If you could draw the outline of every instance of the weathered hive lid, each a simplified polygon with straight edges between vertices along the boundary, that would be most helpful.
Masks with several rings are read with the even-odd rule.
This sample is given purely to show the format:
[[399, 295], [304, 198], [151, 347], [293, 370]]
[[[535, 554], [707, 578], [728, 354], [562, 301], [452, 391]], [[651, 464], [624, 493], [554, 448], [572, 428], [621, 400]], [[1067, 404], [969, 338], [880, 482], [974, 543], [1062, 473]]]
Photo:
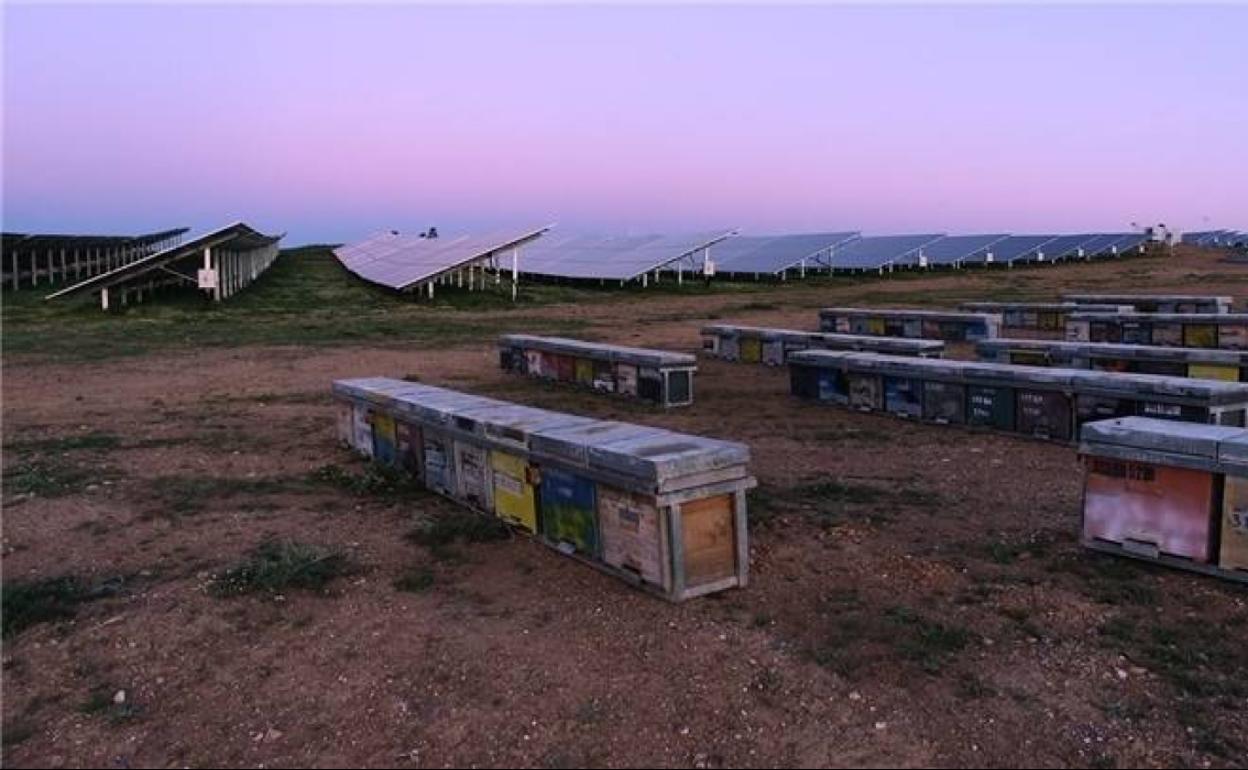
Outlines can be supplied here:
[[335, 394], [383, 405], [393, 405], [403, 393], [427, 391], [430, 386], [398, 379], [382, 377], [372, 377], [334, 381], [331, 390]]
[[592, 418], [514, 405], [508, 409], [492, 410], [483, 420], [485, 434], [493, 439], [505, 442], [528, 449], [533, 434], [540, 431], [582, 426], [598, 422]]
[[1125, 395], [1156, 396], [1199, 399], [1215, 404], [1234, 403], [1248, 403], [1248, 385], [1231, 382], [1171, 376], [1086, 370], [1068, 370], [1074, 373], [1082, 387]]
[[680, 479], [701, 474], [733, 468], [740, 468], [740, 477], [745, 475], [745, 466], [749, 460], [749, 448], [742, 444], [665, 431], [660, 433], [589, 445], [589, 466], [620, 475], [636, 479], [647, 487], [661, 491], [678, 484]]
[[850, 350], [830, 350], [815, 349], [792, 352], [788, 357], [789, 364], [833, 367], [845, 364], [873, 354]]
[[1248, 475], [1248, 431], [1241, 432], [1228, 437], [1221, 442], [1218, 449], [1218, 460], [1224, 470], [1237, 476]]
[[1180, 456], [1206, 458], [1212, 464], [1219, 456], [1219, 445], [1231, 437], [1248, 437], [1248, 432], [1241, 428], [1139, 417], [1125, 417], [1086, 423], [1081, 430], [1080, 437], [1085, 449], [1100, 447], [1117, 447], [1130, 450], [1148, 451]]
[[[463, 410], [481, 406], [491, 401], [482, 397], [443, 389], [429, 389], [421, 392], [402, 394], [397, 401], [398, 410], [418, 421], [433, 426], [449, 426], [457, 410]], [[492, 402], [498, 404], [503, 402]]]
[[946, 311], [948, 310], [927, 310], [903, 308], [868, 308], [834, 307], [820, 309], [820, 316], [836, 316], [840, 315], [855, 316], [874, 316], [878, 317], [899, 316], [909, 316], [921, 319], [955, 321], [978, 321], [999, 320], [999, 313]]
[[582, 466], [588, 466], [588, 450], [590, 446], [624, 439], [637, 438], [665, 432], [661, 429], [619, 422], [594, 420], [587, 424], [545, 429], [532, 432], [529, 443], [531, 450], [535, 453], [557, 458]]

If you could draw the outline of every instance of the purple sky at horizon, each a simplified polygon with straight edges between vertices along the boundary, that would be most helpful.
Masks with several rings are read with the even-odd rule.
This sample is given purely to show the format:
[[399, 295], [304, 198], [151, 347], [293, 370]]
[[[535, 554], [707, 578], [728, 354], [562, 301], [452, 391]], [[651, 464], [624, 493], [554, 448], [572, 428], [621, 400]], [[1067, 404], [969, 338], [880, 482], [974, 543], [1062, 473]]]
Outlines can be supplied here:
[[636, 7], [236, 6], [9, 6], [4, 7], [3, 176], [4, 230], [127, 233], [186, 225], [198, 230], [241, 219], [268, 231], [289, 231], [289, 243], [355, 240], [382, 228], [490, 229], [557, 221], [565, 229], [639, 232], [739, 228], [748, 233], [850, 229], [868, 232], [1082, 232], [1164, 222], [1177, 229], [1248, 228], [1248, 65], [1241, 54], [1248, 6], [959, 6]]

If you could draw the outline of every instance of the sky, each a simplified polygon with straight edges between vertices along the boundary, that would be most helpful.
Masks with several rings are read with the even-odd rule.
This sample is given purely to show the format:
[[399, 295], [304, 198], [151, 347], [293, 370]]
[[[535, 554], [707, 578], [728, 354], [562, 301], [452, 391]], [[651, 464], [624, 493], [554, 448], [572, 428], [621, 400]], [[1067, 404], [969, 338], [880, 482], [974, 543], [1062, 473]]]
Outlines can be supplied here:
[[23, 232], [131, 233], [186, 225], [198, 231], [237, 220], [289, 236], [287, 243], [351, 241], [381, 229], [486, 230], [555, 223], [563, 230], [642, 233], [738, 228], [744, 233], [855, 229], [870, 233], [1114, 231], [1161, 221], [1178, 230], [1248, 227], [1248, 61], [1243, 54], [1248, 5], [1190, 6], [609, 6], [240, 5], [33, 6], [6, 4], [3, 12], [3, 228]]

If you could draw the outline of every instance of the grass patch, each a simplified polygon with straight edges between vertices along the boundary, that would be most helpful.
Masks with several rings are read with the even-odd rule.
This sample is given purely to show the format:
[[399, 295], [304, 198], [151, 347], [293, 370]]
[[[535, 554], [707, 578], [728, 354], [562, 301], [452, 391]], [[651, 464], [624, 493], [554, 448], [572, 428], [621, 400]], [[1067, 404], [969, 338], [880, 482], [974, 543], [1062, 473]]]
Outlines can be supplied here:
[[183, 516], [199, 513], [214, 501], [246, 497], [248, 508], [263, 507], [263, 501], [255, 499], [275, 494], [307, 492], [308, 487], [301, 480], [278, 477], [244, 478], [205, 476], [182, 476], [173, 475], [154, 478], [149, 485], [149, 490], [155, 510], [155, 516], [176, 521]]
[[943, 500], [939, 495], [909, 486], [887, 488], [851, 481], [830, 480], [810, 483], [788, 488], [778, 488], [768, 485], [760, 485], [749, 492], [749, 505], [751, 524], [767, 525], [780, 515], [788, 513], [806, 517], [823, 527], [827, 528], [853, 521], [876, 525], [889, 522], [898, 508], [935, 508], [943, 505]]
[[310, 476], [312, 482], [341, 490], [356, 496], [367, 497], [378, 497], [393, 500], [399, 500], [426, 497], [432, 495], [417, 478], [405, 471], [369, 462], [360, 473], [354, 473], [334, 464], [326, 465], [312, 472]]
[[19, 745], [36, 734], [36, 727], [29, 721], [22, 718], [16, 718], [4, 723], [1, 733], [0, 744], [5, 748], [10, 748]]
[[6, 492], [18, 495], [30, 495], [42, 497], [61, 497], [81, 492], [92, 483], [115, 477], [115, 472], [104, 472], [94, 471], [77, 463], [58, 458], [45, 457], [25, 459], [6, 466], [3, 472], [3, 485]]
[[499, 319], [476, 314], [472, 311], [509, 311], [509, 324], [539, 333], [571, 332], [583, 325], [579, 322], [522, 315], [518, 309], [580, 299], [585, 292], [565, 287], [525, 286], [520, 303], [512, 304], [509, 291], [440, 289], [433, 303], [373, 286], [346, 272], [326, 246], [286, 250], [262, 277], [227, 303], [213, 303], [194, 289], [164, 291], [150, 301], [104, 313], [92, 297], [45, 302], [46, 286], [7, 293], [3, 309], [3, 355], [67, 361], [103, 360], [170, 350], [196, 350], [254, 345], [339, 345], [369, 342], [433, 348], [478, 342], [497, 335]]
[[409, 541], [427, 548], [438, 559], [454, 558], [457, 554], [455, 547], [459, 545], [507, 540], [512, 536], [511, 530], [502, 520], [470, 511], [457, 510], [425, 520], [405, 536]]
[[850, 679], [865, 676], [882, 666], [895, 666], [899, 657], [934, 675], [940, 674], [946, 665], [967, 646], [973, 636], [968, 630], [944, 621], [936, 620], [905, 606], [891, 606], [880, 610], [877, 605], [864, 600], [855, 589], [844, 589], [832, 593], [820, 601], [818, 610], [829, 619], [808, 649], [814, 662]]
[[3, 619], [3, 638], [10, 638], [33, 626], [43, 623], [72, 619], [81, 604], [114, 595], [121, 589], [125, 579], [115, 577], [94, 582], [90, 582], [72, 575], [36, 580], [6, 580], [0, 588], [0, 615]]
[[87, 450], [111, 450], [121, 446], [121, 438], [114, 434], [102, 431], [93, 431], [88, 433], [52, 438], [15, 440], [4, 445], [5, 450], [18, 452], [59, 453]]
[[435, 574], [427, 567], [413, 567], [407, 569], [397, 578], [393, 582], [394, 589], [410, 593], [420, 593], [427, 590], [435, 584]]
[[210, 593], [219, 597], [231, 597], [254, 593], [276, 594], [291, 590], [321, 591], [336, 578], [355, 572], [355, 564], [340, 550], [287, 540], [266, 540], [250, 552], [244, 559], [227, 569], [211, 583]]

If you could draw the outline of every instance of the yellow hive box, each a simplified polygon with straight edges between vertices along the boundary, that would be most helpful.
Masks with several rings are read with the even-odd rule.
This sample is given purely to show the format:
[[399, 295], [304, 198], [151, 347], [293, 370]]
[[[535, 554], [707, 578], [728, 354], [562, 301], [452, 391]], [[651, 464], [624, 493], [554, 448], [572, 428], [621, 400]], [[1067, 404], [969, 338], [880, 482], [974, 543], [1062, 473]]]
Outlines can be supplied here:
[[1193, 378], [1220, 380], [1234, 382], [1239, 381], [1239, 370], [1237, 366], [1231, 365], [1207, 364], [1190, 364], [1188, 368], [1188, 377]]
[[536, 492], [529, 480], [529, 465], [522, 457], [493, 449], [491, 453], [491, 467], [493, 471], [493, 484], [495, 512], [499, 517], [532, 533], [537, 533]]

